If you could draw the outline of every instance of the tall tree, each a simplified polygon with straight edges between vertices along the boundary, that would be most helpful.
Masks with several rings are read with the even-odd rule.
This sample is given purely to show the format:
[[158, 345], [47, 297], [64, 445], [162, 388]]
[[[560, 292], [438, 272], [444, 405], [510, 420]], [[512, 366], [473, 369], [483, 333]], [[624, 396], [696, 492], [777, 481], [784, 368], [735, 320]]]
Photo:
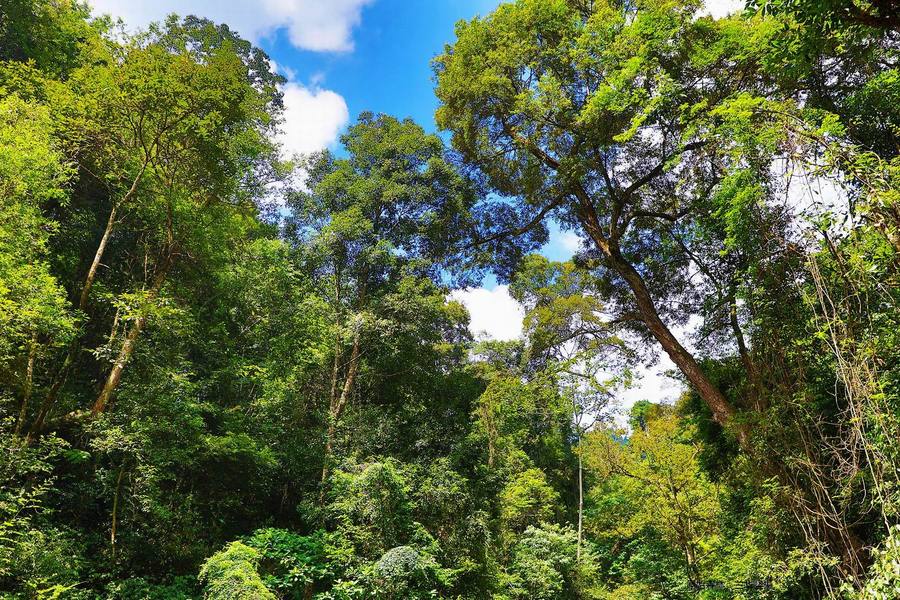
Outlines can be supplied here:
[[[731, 426], [738, 410], [705, 374], [696, 357], [671, 329], [689, 317], [678, 305], [691, 292], [690, 275], [696, 268], [690, 252], [673, 240], [672, 227], [690, 227], [702, 202], [734, 165], [722, 151], [727, 141], [708, 135], [701, 124], [718, 105], [739, 89], [755, 85], [753, 49], [762, 39], [742, 21], [715, 22], [698, 16], [695, 2], [580, 2], [522, 0], [501, 6], [490, 16], [457, 25], [457, 40], [435, 62], [439, 125], [453, 133], [453, 145], [484, 173], [495, 193], [507, 197], [492, 204], [496, 214], [478, 224], [474, 243], [492, 249], [499, 259], [516, 255], [509, 247], [534, 248], [536, 234], [550, 217], [579, 230], [593, 243], [586, 262], [600, 268], [619, 319], [629, 319], [658, 342], [704, 399], [718, 423]], [[735, 433], [746, 443], [747, 428], [738, 426]]]
[[400, 121], [389, 116], [364, 113], [342, 139], [348, 158], [338, 158], [327, 152], [311, 156], [306, 165], [306, 192], [297, 192], [289, 202], [293, 213], [287, 224], [290, 237], [312, 248], [315, 271], [333, 310], [334, 344], [327, 400], [328, 405], [324, 463], [322, 473], [323, 495], [330, 471], [337, 427], [354, 392], [367, 353], [374, 353], [378, 338], [385, 341], [404, 327], [392, 307], [392, 296], [412, 279], [439, 280], [438, 259], [446, 250], [451, 232], [475, 199], [471, 184], [453, 167], [440, 140], [409, 120]]
[[[196, 232], [187, 231], [214, 216], [220, 205], [247, 211], [247, 200], [258, 193], [273, 158], [273, 146], [269, 139], [280, 104], [279, 77], [260, 70], [259, 56], [247, 48], [248, 44], [226, 29], [192, 17], [182, 22], [172, 18], [161, 28], [155, 28], [72, 73], [67, 85], [71, 93], [57, 110], [70, 125], [66, 133], [78, 152], [80, 172], [100, 194], [107, 212], [82, 283], [78, 289], [78, 310], [88, 314], [90, 295], [114, 235], [123, 222], [130, 221], [129, 240], [143, 247], [143, 276], [138, 285], [145, 289], [146, 301], [153, 304], [175, 263], [194, 252], [187, 242]], [[135, 316], [93, 407], [93, 413], [103, 412], [116, 388], [145, 323], [145, 316]], [[78, 355], [77, 340], [71, 347], [44, 400], [31, 431], [40, 431]]]
[[15, 432], [20, 433], [33, 394], [36, 362], [74, 335], [74, 319], [63, 289], [51, 270], [48, 258], [48, 240], [58, 224], [43, 213], [48, 203], [65, 201], [68, 197], [66, 186], [72, 173], [53, 138], [49, 111], [44, 107], [26, 102], [14, 94], [0, 100], [0, 240], [0, 368], [3, 379], [12, 380], [18, 389], [19, 406]]

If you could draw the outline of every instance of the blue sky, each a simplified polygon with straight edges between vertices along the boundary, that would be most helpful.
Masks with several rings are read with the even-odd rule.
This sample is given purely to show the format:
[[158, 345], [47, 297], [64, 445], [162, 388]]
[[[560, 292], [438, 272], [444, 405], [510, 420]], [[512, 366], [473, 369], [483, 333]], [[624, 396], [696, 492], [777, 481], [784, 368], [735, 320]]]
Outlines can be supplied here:
[[496, 0], [433, 0], [410, 2], [406, 0], [379, 0], [362, 8], [362, 22], [353, 35], [354, 48], [351, 52], [326, 53], [300, 49], [292, 45], [286, 31], [280, 30], [275, 35], [261, 41], [261, 45], [279, 65], [289, 67], [293, 72], [294, 78], [308, 87], [321, 86], [335, 91], [345, 98], [352, 119], [361, 111], [385, 112], [400, 117], [410, 116], [428, 130], [434, 131], [434, 112], [437, 105], [433, 92], [430, 62], [453, 37], [454, 25], [458, 20], [471, 18], [477, 14], [486, 14], [497, 4]]
[[[308, 88], [320, 87], [333, 90], [345, 98], [351, 121], [362, 111], [383, 112], [399, 117], [411, 117], [428, 131], [438, 132], [433, 117], [438, 104], [434, 95], [431, 62], [454, 37], [454, 27], [459, 20], [487, 14], [497, 6], [499, 0], [435, 0], [411, 2], [407, 0], [379, 0], [363, 8], [361, 25], [353, 34], [353, 52], [325, 53], [298, 48], [291, 43], [290, 36], [283, 29], [260, 41], [261, 45], [289, 77]], [[568, 260], [577, 247], [577, 236], [561, 232], [554, 225], [551, 241], [543, 251], [552, 260]], [[492, 290], [497, 284], [490, 276], [483, 284]]]

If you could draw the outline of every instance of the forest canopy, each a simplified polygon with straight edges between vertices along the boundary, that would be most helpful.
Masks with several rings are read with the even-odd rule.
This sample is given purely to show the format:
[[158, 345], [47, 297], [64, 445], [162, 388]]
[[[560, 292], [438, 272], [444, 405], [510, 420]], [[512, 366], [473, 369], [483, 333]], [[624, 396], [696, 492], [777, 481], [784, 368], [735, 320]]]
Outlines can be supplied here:
[[[302, 599], [867, 600], [900, 598], [900, 3], [895, 0], [751, 0], [733, 15], [714, 19], [699, 0], [508, 0], [483, 16], [461, 21], [432, 64], [437, 131], [404, 116], [362, 111], [331, 149], [290, 156], [284, 143], [287, 81], [267, 54], [227, 24], [189, 15], [130, 30], [77, 0], [6, 0], [0, 4], [0, 597], [15, 599]], [[454, 293], [488, 278], [502, 282], [525, 313], [520, 337], [506, 342], [471, 334], [469, 313]], [[681, 385], [677, 401], [622, 403], [623, 393], [662, 356]], [[541, 252], [553, 230], [575, 235], [579, 248], [565, 261]]]

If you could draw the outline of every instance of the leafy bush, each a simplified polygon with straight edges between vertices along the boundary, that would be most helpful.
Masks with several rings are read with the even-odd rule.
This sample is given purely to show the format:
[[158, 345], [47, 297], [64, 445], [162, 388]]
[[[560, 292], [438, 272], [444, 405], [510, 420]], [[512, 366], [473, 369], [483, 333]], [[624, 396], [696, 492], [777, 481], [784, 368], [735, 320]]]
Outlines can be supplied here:
[[437, 597], [436, 589], [441, 581], [441, 570], [433, 556], [409, 546], [398, 546], [387, 551], [375, 564], [373, 568], [375, 583], [385, 598], [396, 599], [412, 599]]
[[844, 597], [848, 600], [891, 600], [900, 597], [900, 525], [895, 525], [892, 529], [880, 548], [873, 550], [874, 563], [869, 569], [867, 582], [861, 590], [853, 591], [849, 583], [844, 586]]
[[367, 465], [357, 472], [339, 471], [334, 474], [332, 494], [334, 501], [330, 508], [333, 517], [339, 530], [351, 540], [362, 557], [375, 559], [390, 548], [407, 542], [412, 532], [413, 525], [407, 484], [396, 461], [391, 460], [383, 462], [375, 462]]
[[328, 587], [344, 573], [353, 558], [353, 550], [349, 543], [339, 535], [319, 530], [310, 535], [301, 535], [282, 529], [268, 528], [255, 531], [252, 536], [245, 540], [246, 544], [260, 553], [258, 569], [267, 587], [285, 598], [300, 598], [316, 587]]
[[52, 462], [64, 456], [68, 445], [62, 440], [53, 436], [43, 437], [33, 444], [27, 444], [17, 435], [9, 433], [11, 421], [0, 422], [0, 589], [18, 589], [30, 596], [51, 596], [69, 589], [78, 583], [81, 564], [80, 552], [70, 534], [57, 527], [48, 526], [44, 521], [49, 515], [50, 511], [45, 504], [46, 497], [54, 482]]
[[599, 570], [596, 555], [590, 543], [583, 540], [579, 559], [577, 544], [577, 534], [571, 528], [546, 524], [538, 528], [529, 526], [513, 547], [511, 563], [503, 577], [503, 587], [506, 597], [513, 599], [546, 600], [561, 598], [583, 599], [600, 598]]
[[256, 570], [256, 565], [261, 556], [258, 551], [236, 540], [227, 545], [225, 549], [210, 557], [201, 568], [200, 577], [206, 588], [205, 597], [214, 600], [275, 600], [276, 596], [268, 590]]

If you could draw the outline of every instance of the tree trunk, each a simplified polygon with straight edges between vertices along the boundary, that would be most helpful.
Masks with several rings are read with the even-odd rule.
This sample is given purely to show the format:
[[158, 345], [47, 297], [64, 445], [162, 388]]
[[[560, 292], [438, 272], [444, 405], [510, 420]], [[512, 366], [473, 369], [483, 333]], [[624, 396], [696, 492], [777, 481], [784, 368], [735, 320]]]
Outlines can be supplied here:
[[[125, 367], [133, 353], [138, 339], [146, 323], [146, 315], [141, 315], [135, 320], [122, 344], [120, 351], [103, 387], [92, 408], [92, 415], [96, 416], [105, 411], [112, 396], [118, 386]], [[165, 280], [166, 274], [171, 261], [171, 255], [162, 266], [154, 278], [153, 284], [148, 295], [147, 301], [151, 302], [156, 299]]]
[[615, 249], [609, 257], [613, 267], [626, 281], [631, 289], [640, 314], [647, 327], [676, 365], [694, 386], [706, 402], [713, 414], [713, 418], [722, 425], [726, 425], [729, 419], [734, 416], [735, 410], [720, 391], [706, 376], [692, 355], [679, 341], [660, 317], [653, 300], [642, 278], [633, 266], [629, 263]]
[[136, 192], [147, 166], [149, 162], [149, 157], [145, 155], [145, 159], [140, 169], [133, 180], [131, 186], [120, 200], [112, 205], [106, 227], [96, 250], [94, 258], [90, 267], [83, 286], [79, 301], [79, 310], [84, 311], [86, 307], [90, 292], [107, 245], [116, 224], [116, 217], [119, 207], [129, 202]]
[[[641, 275], [621, 254], [620, 250], [603, 239], [598, 239], [593, 227], [585, 226], [586, 230], [606, 257], [611, 267], [625, 280], [632, 292], [641, 319], [674, 363], [694, 387], [712, 412], [713, 419], [724, 427], [728, 427], [736, 411], [718, 388], [710, 381], [693, 356], [679, 341], [660, 317], [652, 297]], [[748, 445], [749, 433], [746, 427], [740, 426], [734, 429], [739, 442], [744, 448]]]
[[321, 486], [319, 504], [324, 505], [326, 483], [330, 476], [331, 460], [338, 422], [351, 393], [358, 370], [360, 350], [360, 338], [359, 325], [355, 324], [354, 338], [347, 375], [339, 398], [331, 405], [329, 413], [329, 424], [326, 435], [326, 442], [324, 452], [322, 473], [320, 482]]
[[92, 407], [92, 414], [95, 416], [105, 411], [109, 401], [111, 398], [119, 383], [126, 364], [133, 353], [138, 338], [145, 324], [146, 317], [142, 316], [137, 318], [130, 329], [128, 334], [124, 340], [117, 358], [109, 374], [102, 390]]
[[338, 398], [337, 391], [338, 380], [341, 363], [342, 351], [341, 328], [341, 321], [342, 317], [341, 304], [340, 269], [336, 265], [335, 270], [335, 284], [334, 288], [335, 310], [336, 316], [335, 323], [334, 355], [329, 400], [329, 411], [333, 412], [336, 403]]
[[580, 565], [580, 560], [583, 530], [583, 472], [581, 448], [581, 433], [579, 424], [578, 445], [578, 514], [577, 535], [576, 558], [576, 563]]
[[110, 211], [107, 223], [98, 245], [92, 262], [85, 279], [80, 296], [78, 308], [83, 312], [87, 305], [88, 298], [107, 245], [115, 227], [118, 204], [114, 204]]
[[40, 407], [34, 421], [31, 426], [27, 437], [30, 439], [36, 435], [42, 430], [45, 420], [54, 404], [62, 387], [66, 380], [69, 371], [74, 361], [75, 354], [78, 347], [78, 341], [73, 341], [70, 346], [63, 365], [58, 373]]
[[739, 321], [737, 311], [737, 304], [733, 287], [729, 290], [729, 318], [732, 331], [737, 345], [740, 358], [746, 372], [749, 384], [749, 398], [752, 404], [757, 411], [761, 411], [767, 409], [767, 401], [761, 396], [762, 390], [760, 381], [759, 372], [748, 348]]
[[[117, 214], [119, 207], [130, 201], [136, 192], [139, 184], [149, 163], [149, 157], [146, 157], [139, 171], [133, 180], [131, 186], [122, 198], [112, 206], [107, 222], [84, 282], [79, 298], [78, 311], [85, 312], [92, 286], [94, 282], [109, 240], [115, 228]], [[47, 395], [42, 403], [34, 422], [29, 430], [29, 439], [40, 432], [47, 416], [55, 403], [59, 393], [67, 378], [69, 372], [74, 364], [80, 340], [76, 336], [70, 344], [63, 364], [56, 376]]]
[[[29, 437], [38, 433], [43, 427], [44, 422], [56, 400], [60, 391], [66, 380], [69, 372], [75, 361], [76, 354], [80, 345], [77, 336], [69, 346], [63, 365], [57, 374], [29, 432]], [[86, 309], [90, 292], [107, 245], [115, 226], [115, 220], [118, 205], [113, 205], [108, 218], [107, 224], [97, 248], [91, 265], [89, 269], [80, 295], [78, 309], [83, 313]]]
[[111, 518], [111, 530], [110, 534], [111, 550], [111, 558], [115, 561], [116, 549], [116, 538], [117, 526], [118, 506], [122, 481], [124, 473], [124, 466], [120, 467], [115, 490], [113, 502]]

